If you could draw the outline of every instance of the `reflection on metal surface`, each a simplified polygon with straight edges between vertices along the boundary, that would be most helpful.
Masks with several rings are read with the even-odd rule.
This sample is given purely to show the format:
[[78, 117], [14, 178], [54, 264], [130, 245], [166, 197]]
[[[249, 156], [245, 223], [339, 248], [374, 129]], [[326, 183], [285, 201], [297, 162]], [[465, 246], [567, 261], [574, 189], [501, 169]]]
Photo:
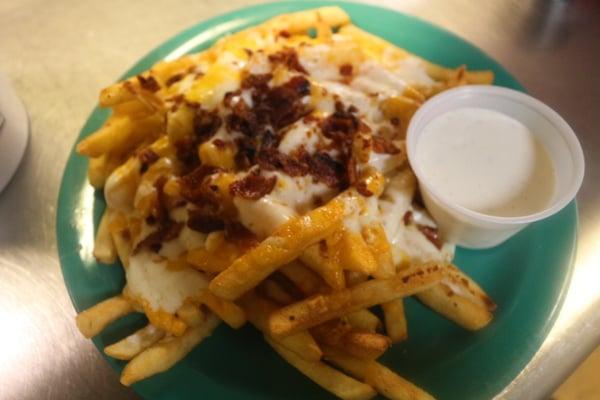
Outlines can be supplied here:
[[93, 261], [94, 235], [94, 222], [93, 218], [94, 192], [94, 188], [90, 185], [86, 185], [79, 196], [80, 202], [76, 207], [75, 216], [73, 223], [80, 239], [79, 242], [79, 253], [81, 258], [85, 261], [85, 265], [90, 265], [89, 261]]
[[[96, 103], [99, 90], [111, 82], [148, 51], [183, 29], [215, 15], [258, 2], [254, 0], [152, 1], [126, 1], [80, 2], [29, 0], [1, 0], [0, 8], [0, 67], [14, 82], [15, 88], [30, 112], [32, 140], [22, 167], [0, 198], [0, 366], [2, 399], [97, 399], [128, 400], [137, 397], [132, 391], [119, 385], [118, 378], [93, 346], [78, 335], [73, 323], [74, 312], [62, 281], [55, 247], [54, 206], [65, 161], [80, 128]], [[600, 113], [596, 112], [600, 99], [600, 53], [597, 48], [600, 35], [600, 1], [503, 0], [474, 2], [470, 0], [434, 1], [415, 0], [403, 1], [372, 1], [413, 14], [452, 31], [479, 46], [507, 67], [531, 92], [560, 112], [575, 129], [586, 153], [586, 178], [578, 199], [581, 219], [581, 233], [577, 265], [564, 307], [550, 335], [536, 356], [520, 375], [499, 397], [513, 399], [545, 398], [576, 365], [600, 340], [600, 268], [600, 160], [595, 152], [600, 148]], [[92, 209], [82, 211], [78, 229], [85, 233], [80, 250], [90, 257], [93, 240]], [[168, 55], [172, 59], [190, 49], [193, 44]], [[91, 188], [82, 197], [94, 196]]]

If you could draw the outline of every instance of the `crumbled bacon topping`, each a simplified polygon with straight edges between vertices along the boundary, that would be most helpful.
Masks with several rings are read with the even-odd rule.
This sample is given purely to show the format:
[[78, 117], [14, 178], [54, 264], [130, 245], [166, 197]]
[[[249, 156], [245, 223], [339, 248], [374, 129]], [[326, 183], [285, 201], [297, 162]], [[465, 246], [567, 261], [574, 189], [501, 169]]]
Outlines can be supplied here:
[[269, 56], [269, 61], [274, 64], [278, 64], [286, 66], [290, 70], [296, 71], [304, 74], [308, 74], [304, 68], [299, 61], [297, 54], [295, 50], [290, 48], [286, 48], [278, 52], [270, 55]]
[[198, 107], [194, 116], [193, 124], [194, 128], [194, 132], [198, 141], [201, 143], [207, 140], [215, 134], [220, 127], [222, 123], [222, 121], [218, 114], [216, 110], [212, 111], [207, 111], [199, 107]]
[[353, 70], [353, 66], [350, 64], [344, 64], [339, 67], [339, 71], [340, 75], [347, 77], [352, 76]]
[[383, 136], [379, 135], [375, 135], [372, 137], [373, 143], [373, 149], [376, 153], [391, 154], [398, 154], [401, 150], [397, 147], [394, 144], [391, 140]]
[[224, 229], [225, 225], [224, 221], [220, 218], [215, 215], [208, 213], [203, 209], [193, 209], [188, 211], [188, 217], [187, 226], [191, 229], [199, 232], [208, 234], [212, 232]]
[[137, 78], [139, 82], [142, 89], [152, 92], [155, 92], [161, 89], [159, 84], [154, 77], [150, 75], [147, 77], [145, 77], [141, 75], [137, 75]]
[[166, 86], [169, 87], [183, 79], [185, 75], [181, 73], [177, 73], [179, 74], [172, 75], [166, 82]]
[[275, 186], [277, 179], [276, 175], [269, 178], [267, 178], [261, 175], [259, 171], [253, 171], [240, 180], [233, 182], [230, 186], [230, 194], [233, 196], [237, 196], [251, 200], [257, 200], [271, 192]]
[[146, 148], [138, 153], [138, 159], [139, 159], [141, 163], [140, 172], [143, 173], [148, 169], [150, 165], [157, 161], [159, 159], [159, 155], [149, 148]]
[[441, 249], [443, 245], [443, 243], [439, 234], [439, 232], [438, 228], [418, 224], [416, 225], [420, 232], [433, 244], [439, 249]]

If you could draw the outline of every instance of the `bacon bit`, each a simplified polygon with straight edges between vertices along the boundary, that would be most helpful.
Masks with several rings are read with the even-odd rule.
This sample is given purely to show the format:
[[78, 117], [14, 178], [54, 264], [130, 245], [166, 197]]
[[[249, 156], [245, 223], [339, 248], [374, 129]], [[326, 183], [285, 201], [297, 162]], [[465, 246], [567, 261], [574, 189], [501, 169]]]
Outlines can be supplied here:
[[292, 36], [291, 35], [288, 31], [284, 30], [283, 30], [279, 32], [278, 35], [284, 38], [288, 38]]
[[169, 216], [167, 208], [165, 202], [164, 186], [167, 181], [167, 176], [161, 175], [154, 183], [154, 187], [156, 191], [157, 195], [156, 202], [155, 206], [151, 212], [152, 215], [156, 218], [157, 222], [161, 225], [166, 225], [169, 221]]
[[426, 238], [439, 249], [441, 249], [443, 244], [440, 237], [438, 228], [423, 225], [417, 224], [417, 227]]
[[327, 153], [317, 153], [308, 159], [309, 166], [311, 175], [315, 178], [316, 181], [321, 182], [332, 188], [337, 188], [341, 186], [345, 183], [345, 170], [344, 165], [336, 161]]
[[295, 50], [290, 48], [286, 48], [278, 52], [270, 55], [269, 56], [269, 61], [274, 64], [280, 64], [286, 66], [290, 70], [294, 70], [304, 74], [308, 74], [304, 68], [299, 61], [297, 54]]
[[248, 174], [243, 179], [236, 181], [231, 184], [229, 189], [232, 196], [237, 196], [251, 200], [256, 200], [271, 192], [276, 184], [277, 178], [275, 175], [270, 178], [266, 178], [257, 171]]
[[183, 227], [183, 223], [176, 223], [170, 220], [169, 220], [167, 224], [161, 227], [156, 231], [150, 234], [145, 238], [139, 242], [133, 251], [134, 254], [144, 247], [149, 247], [152, 251], [157, 252], [162, 248], [162, 243], [173, 239], [179, 236], [180, 231]]
[[357, 190], [362, 196], [367, 197], [369, 197], [373, 195], [373, 191], [372, 193], [368, 188], [367, 182], [363, 181], [360, 181], [355, 184], [356, 191]]
[[234, 158], [237, 166], [241, 169], [246, 169], [251, 167], [255, 163], [256, 151], [256, 140], [250, 137], [245, 136], [235, 140], [238, 150]]
[[343, 105], [340, 101], [336, 101], [335, 105], [336, 111], [321, 122], [321, 128], [325, 136], [341, 143], [346, 143], [352, 140], [352, 135], [358, 130], [360, 124], [358, 119], [354, 114], [355, 108], [351, 107], [345, 110]]
[[310, 110], [306, 105], [301, 104], [301, 98], [310, 94], [310, 83], [304, 76], [297, 76], [292, 78], [287, 82], [280, 86], [273, 88], [267, 92], [266, 97], [261, 107], [256, 107], [256, 112], [267, 111], [269, 119], [274, 128], [278, 130], [292, 123], [308, 114]]
[[187, 226], [191, 229], [203, 233], [207, 234], [216, 231], [225, 229], [225, 224], [223, 220], [214, 215], [212, 215], [201, 209], [194, 209], [188, 211], [188, 217]]
[[147, 78], [141, 75], [137, 75], [137, 78], [139, 82], [142, 89], [152, 92], [155, 92], [161, 89], [159, 84], [153, 76], [149, 75]]
[[194, 128], [194, 132], [197, 136], [198, 144], [202, 143], [212, 137], [220, 127], [222, 123], [221, 119], [218, 115], [216, 110], [210, 112], [203, 109], [199, 107], [196, 111], [193, 122]]
[[146, 172], [150, 165], [157, 161], [159, 159], [159, 155], [149, 148], [147, 148], [138, 153], [138, 159], [139, 159], [141, 163], [140, 172], [142, 173]]
[[403, 222], [405, 226], [409, 225], [413, 223], [413, 214], [410, 210], [406, 212], [403, 217]]
[[385, 154], [398, 154], [401, 150], [392, 143], [392, 141], [383, 136], [377, 135], [372, 136], [373, 142], [373, 149], [376, 153]]
[[174, 84], [182, 80], [185, 75], [181, 73], [179, 73], [170, 77], [166, 82], [166, 86], [169, 87]]
[[268, 84], [273, 76], [270, 72], [265, 74], [248, 74], [242, 81], [240, 86], [244, 89], [248, 89], [252, 88], [259, 89], [268, 89]]
[[238, 222], [227, 221], [225, 225], [225, 238], [236, 243], [244, 250], [254, 247], [260, 243], [256, 235], [250, 231], [244, 226]]
[[339, 67], [339, 72], [342, 76], [346, 76], [347, 77], [352, 75], [353, 71], [353, 66], [350, 64], [344, 64]]
[[351, 156], [346, 164], [346, 173], [348, 177], [348, 184], [353, 185], [357, 182], [358, 178], [358, 170], [355, 158]]
[[251, 49], [246, 48], [242, 49], [245, 51], [248, 56], [248, 57], [252, 56], [253, 52]]
[[393, 117], [390, 119], [390, 123], [395, 126], [399, 126], [401, 122], [399, 118], [397, 117]]
[[189, 173], [181, 177], [179, 181], [181, 188], [181, 193], [182, 197], [189, 201], [197, 204], [200, 203], [202, 204], [207, 202], [210, 198], [207, 199], [208, 196], [207, 191], [203, 184], [206, 177], [207, 177], [221, 170], [215, 167], [205, 165], [201, 165]]

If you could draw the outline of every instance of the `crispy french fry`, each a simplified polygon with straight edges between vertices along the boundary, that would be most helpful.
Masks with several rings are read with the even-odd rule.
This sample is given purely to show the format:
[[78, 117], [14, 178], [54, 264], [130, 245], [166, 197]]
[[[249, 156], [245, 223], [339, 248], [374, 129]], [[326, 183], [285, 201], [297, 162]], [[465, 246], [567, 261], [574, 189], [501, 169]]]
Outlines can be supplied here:
[[[255, 327], [266, 335], [267, 334], [268, 320], [269, 315], [274, 311], [278, 309], [278, 306], [269, 300], [262, 298], [249, 291], [242, 299], [242, 304], [246, 312], [248, 319]], [[318, 361], [321, 357], [322, 353], [318, 345], [312, 336], [306, 331], [300, 331], [295, 334], [287, 336], [279, 341], [282, 346], [295, 353], [299, 356], [310, 361]]]
[[101, 107], [110, 107], [130, 101], [135, 99], [135, 95], [133, 91], [131, 86], [133, 81], [123, 81], [109, 86], [102, 90], [100, 94], [99, 103]]
[[326, 390], [332, 393], [342, 399], [354, 400], [369, 399], [375, 396], [375, 392], [372, 387], [347, 376], [327, 365], [321, 362], [311, 362], [304, 359], [293, 352], [288, 350], [277, 342], [265, 335], [265, 339], [277, 353], [295, 368], [310, 379]]
[[244, 325], [246, 321], [246, 316], [244, 310], [233, 302], [225, 300], [215, 295], [205, 288], [201, 292], [194, 296], [193, 300], [203, 304], [210, 309], [221, 319], [231, 327], [237, 329]]
[[359, 330], [371, 332], [376, 332], [381, 329], [382, 324], [379, 318], [374, 314], [370, 311], [366, 309], [362, 309], [343, 316], [354, 329]]
[[116, 230], [110, 230], [111, 237], [121, 264], [126, 268], [129, 266], [129, 260], [132, 250], [132, 245], [131, 240], [128, 236], [124, 234], [124, 231]]
[[345, 277], [343, 271], [342, 264], [336, 261], [332, 261], [323, 256], [319, 244], [315, 244], [305, 249], [299, 258], [302, 262], [304, 264], [323, 278], [323, 279], [332, 289], [337, 290], [345, 288]]
[[116, 261], [117, 251], [110, 232], [109, 225], [112, 214], [111, 210], [106, 210], [101, 218], [96, 234], [93, 253], [97, 261], [102, 263], [109, 264]]
[[432, 263], [416, 266], [400, 272], [392, 278], [371, 280], [355, 286], [351, 288], [325, 295], [319, 294], [285, 307], [273, 313], [269, 321], [269, 332], [276, 337], [283, 337], [298, 331], [313, 327], [331, 319], [341, 317], [346, 314], [399, 298], [415, 294], [424, 290], [439, 282], [442, 277], [442, 266]]
[[345, 354], [337, 349], [329, 347], [325, 347], [325, 358], [334, 365], [354, 377], [361, 380], [370, 385], [381, 394], [389, 399], [398, 400], [434, 400], [433, 397], [415, 385], [396, 374], [378, 362], [369, 360], [364, 360]]
[[218, 251], [212, 252], [203, 247], [197, 248], [189, 251], [187, 255], [187, 261], [194, 267], [202, 271], [210, 273], [218, 273], [223, 271], [229, 267], [235, 259], [239, 256], [239, 252], [236, 246], [230, 243], [227, 243], [220, 247]]
[[349, 17], [345, 11], [338, 7], [334, 6], [324, 7], [311, 10], [302, 11], [281, 15], [269, 20], [264, 26], [266, 30], [274, 29], [280, 31], [286, 31], [293, 34], [302, 33], [306, 32], [308, 29], [316, 27], [319, 23], [331, 27], [335, 27], [346, 24], [350, 21]]
[[76, 318], [76, 324], [81, 333], [87, 338], [93, 337], [100, 333], [106, 326], [118, 319], [134, 311], [130, 302], [119, 295], [103, 301], [79, 313]]
[[279, 269], [279, 271], [296, 285], [306, 296], [311, 295], [320, 291], [323, 289], [324, 283], [321, 278], [314, 273], [297, 260], [295, 260]]
[[360, 272], [366, 275], [372, 275], [378, 270], [377, 261], [362, 237], [360, 234], [344, 230], [341, 241], [340, 246], [341, 263], [344, 268], [351, 271]]
[[121, 360], [130, 360], [138, 354], [151, 346], [160, 340], [165, 336], [165, 332], [150, 324], [145, 327], [137, 331], [125, 338], [109, 346], [105, 347], [104, 352], [109, 356]]
[[407, 323], [404, 311], [404, 306], [403, 299], [399, 298], [383, 304], [382, 305], [384, 316], [386, 332], [393, 344], [405, 340], [408, 336]]
[[267, 298], [279, 304], [284, 305], [290, 304], [294, 302], [295, 298], [291, 294], [286, 291], [275, 281], [269, 278], [267, 278], [257, 287], [257, 291]]
[[278, 268], [290, 262], [299, 256], [306, 248], [331, 234], [337, 227], [344, 215], [346, 207], [344, 198], [337, 197], [324, 206], [316, 209], [301, 217], [293, 218], [276, 230], [274, 234], [239, 258], [228, 268], [212, 280], [209, 287], [212, 292], [225, 299], [234, 300], [257, 285]]
[[196, 346], [205, 338], [209, 336], [218, 325], [220, 321], [214, 314], [210, 314], [202, 324], [197, 327], [188, 329], [184, 335], [179, 337], [169, 337], [165, 338], [156, 344], [140, 353], [127, 364], [122, 372], [120, 382], [127, 387], [136, 382], [169, 369], [176, 363], [182, 359]]
[[448, 319], [468, 330], [477, 330], [481, 329], [489, 324], [493, 317], [492, 313], [479, 304], [473, 302], [466, 298], [456, 294], [450, 287], [442, 283], [436, 285], [418, 294], [417, 297], [421, 302]]
[[143, 311], [146, 315], [151, 324], [162, 330], [175, 336], [182, 336], [186, 331], [188, 327], [186, 323], [177, 316], [161, 309], [157, 310], [153, 309], [147, 301], [142, 301], [141, 306]]
[[375, 359], [382, 355], [391, 345], [391, 340], [387, 337], [376, 333], [364, 331], [354, 331], [351, 326], [343, 320], [332, 320], [311, 329], [311, 332], [319, 342], [342, 350], [356, 357], [368, 359]]
[[200, 325], [206, 318], [205, 314], [199, 306], [188, 301], [186, 301], [177, 311], [177, 315], [187, 326], [191, 327], [195, 327]]
[[395, 272], [391, 250], [391, 247], [382, 225], [378, 223], [367, 227], [363, 228], [362, 235], [377, 262], [377, 270], [372, 274], [378, 278], [387, 278], [393, 276]]
[[348, 287], [351, 287], [363, 282], [364, 282], [370, 278], [365, 274], [360, 272], [352, 271], [345, 271], [345, 280]]

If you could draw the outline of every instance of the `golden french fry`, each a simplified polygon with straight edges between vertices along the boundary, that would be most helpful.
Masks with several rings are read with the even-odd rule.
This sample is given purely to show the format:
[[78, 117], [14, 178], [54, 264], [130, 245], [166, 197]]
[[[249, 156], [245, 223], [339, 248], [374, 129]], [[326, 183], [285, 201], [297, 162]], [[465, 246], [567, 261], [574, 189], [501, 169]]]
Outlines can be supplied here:
[[190, 328], [181, 337], [167, 337], [139, 354], [126, 365], [122, 372], [120, 380], [123, 385], [127, 386], [151, 376], [167, 370], [183, 358], [205, 338], [209, 336], [221, 321], [213, 314], [209, 314], [203, 323], [197, 327]]
[[235, 169], [235, 158], [236, 148], [232, 146], [226, 145], [220, 146], [216, 145], [214, 141], [205, 141], [199, 148], [198, 153], [202, 164], [225, 169]]
[[[262, 298], [251, 292], [248, 292], [241, 301], [249, 321], [260, 331], [267, 335], [268, 319], [270, 314], [274, 311], [278, 309], [277, 305], [266, 299]], [[287, 336], [279, 341], [282, 346], [295, 353], [299, 356], [310, 361], [318, 361], [321, 357], [322, 353], [318, 345], [312, 336], [306, 331], [300, 331], [295, 334]]]
[[175, 336], [182, 336], [186, 331], [188, 327], [186, 323], [175, 315], [165, 311], [162, 309], [156, 310], [151, 307], [147, 301], [142, 301], [140, 305], [141, 305], [143, 311], [146, 315], [151, 324], [162, 330]]
[[93, 253], [97, 261], [102, 263], [109, 264], [116, 261], [117, 251], [110, 232], [109, 226], [112, 213], [110, 209], [106, 210], [101, 218], [96, 234]]
[[385, 323], [386, 332], [393, 344], [404, 340], [408, 337], [407, 324], [404, 309], [404, 304], [403, 299], [399, 298], [386, 303], [381, 304], [383, 310]]
[[391, 340], [387, 337], [376, 333], [364, 331], [355, 331], [348, 323], [343, 320], [332, 320], [311, 329], [311, 332], [319, 342], [342, 350], [356, 357], [368, 359], [375, 359], [382, 355], [391, 345]]
[[228, 268], [212, 280], [209, 287], [213, 293], [225, 299], [234, 300], [257, 285], [278, 268], [290, 262], [299, 256], [306, 248], [331, 234], [338, 226], [345, 213], [345, 199], [338, 196], [327, 204], [312, 211], [301, 217], [293, 218], [276, 230], [274, 234], [239, 258]]
[[129, 260], [132, 250], [132, 245], [131, 240], [128, 236], [123, 233], [126, 231], [114, 230], [110, 230], [111, 237], [120, 261], [124, 268], [127, 268], [129, 265]]
[[347, 286], [350, 287], [354, 286], [357, 284], [364, 282], [369, 279], [369, 276], [361, 272], [351, 271], [345, 271], [345, 278]]
[[177, 315], [187, 326], [191, 327], [195, 327], [200, 325], [206, 318], [205, 314], [199, 306], [187, 300], [177, 311]]
[[266, 22], [264, 26], [265, 30], [269, 31], [273, 29], [279, 31], [286, 31], [291, 34], [304, 33], [311, 28], [315, 28], [319, 24], [323, 24], [330, 27], [337, 27], [348, 23], [350, 19], [346, 12], [340, 8], [335, 6], [330, 6], [320, 8], [281, 15], [274, 18]]
[[121, 360], [130, 360], [144, 350], [148, 348], [160, 340], [165, 336], [165, 332], [150, 324], [145, 327], [137, 331], [125, 338], [115, 343], [104, 348], [104, 352], [109, 356]]
[[134, 311], [130, 302], [119, 295], [103, 301], [79, 313], [76, 318], [76, 323], [79, 330], [87, 339], [95, 336], [101, 332], [108, 325], [118, 319]]
[[240, 253], [239, 249], [233, 243], [225, 243], [214, 251], [209, 251], [204, 247], [200, 247], [189, 251], [187, 255], [187, 261], [194, 267], [202, 271], [210, 273], [218, 273], [226, 269], [239, 257]]
[[452, 321], [466, 329], [471, 330], [477, 330], [481, 329], [489, 324], [493, 317], [492, 313], [483, 306], [455, 293], [450, 287], [443, 283], [440, 283], [416, 295], [419, 300], [430, 308]]
[[334, 365], [354, 377], [361, 380], [370, 385], [381, 394], [387, 398], [395, 400], [434, 400], [433, 397], [415, 385], [396, 374], [378, 362], [370, 360], [364, 360], [345, 354], [337, 349], [329, 347], [325, 347], [325, 358]]
[[134, 80], [126, 81], [119, 82], [103, 89], [100, 94], [99, 103], [100, 107], [110, 107], [130, 101], [135, 99], [135, 95], [132, 87]]
[[378, 278], [387, 278], [393, 276], [395, 272], [391, 250], [391, 247], [382, 225], [378, 223], [367, 227], [363, 228], [362, 235], [377, 262], [377, 269], [374, 273], [374, 276]]
[[352, 312], [420, 292], [439, 282], [443, 275], [443, 267], [434, 263], [427, 263], [422, 265], [409, 268], [388, 279], [378, 279], [368, 281], [350, 288], [324, 295], [322, 294], [312, 296], [304, 300], [282, 308], [271, 315], [269, 322], [269, 332], [276, 337], [283, 337], [298, 331], [310, 328], [334, 318], [338, 318]]
[[297, 260], [295, 260], [279, 269], [280, 272], [290, 280], [306, 295], [311, 295], [320, 291], [323, 289], [324, 283], [321, 278], [314, 273]]
[[375, 392], [372, 387], [356, 380], [346, 375], [319, 361], [315, 362], [307, 361], [293, 352], [288, 350], [277, 342], [265, 335], [265, 339], [278, 354], [299, 371], [324, 389], [332, 393], [341, 399], [354, 400], [369, 399], [375, 396]]
[[344, 268], [351, 271], [360, 272], [366, 275], [372, 275], [378, 270], [377, 261], [362, 237], [360, 234], [344, 230], [342, 237], [340, 247], [341, 263]]
[[127, 116], [121, 117], [111, 117], [100, 129], [88, 136], [77, 145], [77, 153], [91, 157], [98, 157], [109, 152], [119, 144], [122, 145], [129, 139], [134, 126], [131, 119]]
[[485, 307], [488, 311], [492, 311], [496, 309], [496, 305], [483, 289], [473, 280], [454, 265], [450, 264], [445, 272], [445, 277], [442, 281], [452, 287], [456, 288], [459, 293], [473, 302]]
[[295, 298], [291, 294], [287, 292], [275, 281], [269, 278], [267, 278], [258, 286], [257, 291], [267, 298], [279, 304], [284, 305], [290, 304], [294, 302]]
[[354, 329], [359, 330], [371, 332], [375, 332], [381, 329], [382, 324], [379, 318], [374, 314], [370, 311], [366, 309], [362, 309], [343, 316]]
[[231, 327], [237, 329], [244, 325], [246, 321], [246, 316], [244, 310], [233, 302], [221, 298], [215, 295], [205, 288], [201, 292], [194, 296], [193, 301], [196, 301], [206, 306], [212, 311], [221, 319]]
[[342, 264], [337, 260], [331, 260], [325, 257], [322, 253], [319, 244], [315, 244], [305, 249], [299, 258], [303, 263], [323, 278], [323, 279], [332, 289], [337, 290], [343, 289], [345, 286], [345, 277], [343, 271]]

